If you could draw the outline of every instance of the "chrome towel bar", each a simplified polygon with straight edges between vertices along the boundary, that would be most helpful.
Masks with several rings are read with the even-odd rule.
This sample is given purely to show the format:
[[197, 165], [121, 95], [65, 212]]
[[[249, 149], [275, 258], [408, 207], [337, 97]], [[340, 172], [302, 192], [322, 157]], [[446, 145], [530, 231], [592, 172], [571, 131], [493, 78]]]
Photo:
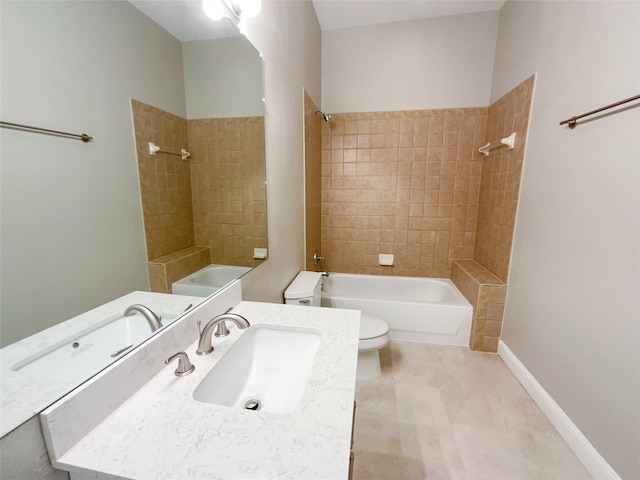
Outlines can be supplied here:
[[158, 153], [162, 153], [181, 156], [184, 161], [192, 155], [186, 149], [181, 149], [180, 152], [175, 152], [161, 148], [152, 142], [148, 142], [149, 152], [150, 155], [155, 155]]
[[[570, 129], [574, 129], [578, 125], [577, 120], [621, 105], [637, 100], [640, 100], [640, 95], [637, 95], [626, 99], [591, 111], [580, 115], [574, 116], [568, 119], [559, 122], [560, 125], [567, 124]], [[640, 104], [627, 107], [632, 108], [640, 105]], [[616, 112], [612, 112], [609, 114], [618, 113]], [[621, 111], [625, 109], [621, 109]]]
[[94, 139], [90, 136], [84, 133], [80, 134], [75, 134], [66, 132], [43, 128], [37, 127], [14, 123], [10, 122], [0, 121], [0, 126], [17, 129], [29, 130], [29, 131], [59, 135], [70, 137], [78, 138], [86, 143]]
[[508, 147], [509, 149], [513, 150], [515, 147], [516, 132], [513, 132], [512, 134], [498, 141], [488, 143], [482, 147], [479, 148], [479, 152], [486, 156], [488, 156], [491, 149], [499, 147], [504, 145]]

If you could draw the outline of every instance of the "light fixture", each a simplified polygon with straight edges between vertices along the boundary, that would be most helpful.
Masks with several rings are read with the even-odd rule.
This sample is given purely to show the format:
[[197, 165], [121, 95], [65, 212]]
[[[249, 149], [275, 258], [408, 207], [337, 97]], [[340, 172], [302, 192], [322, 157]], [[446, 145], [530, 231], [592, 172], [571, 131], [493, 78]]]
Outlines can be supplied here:
[[207, 16], [211, 19], [215, 21], [221, 20], [225, 15], [225, 11], [222, 4], [220, 0], [203, 0], [202, 5], [204, 11]]
[[261, 0], [203, 0], [202, 6], [206, 15], [213, 20], [217, 21], [225, 17], [229, 17], [237, 24], [242, 24], [243, 28], [247, 17], [252, 17], [258, 15], [261, 9]]

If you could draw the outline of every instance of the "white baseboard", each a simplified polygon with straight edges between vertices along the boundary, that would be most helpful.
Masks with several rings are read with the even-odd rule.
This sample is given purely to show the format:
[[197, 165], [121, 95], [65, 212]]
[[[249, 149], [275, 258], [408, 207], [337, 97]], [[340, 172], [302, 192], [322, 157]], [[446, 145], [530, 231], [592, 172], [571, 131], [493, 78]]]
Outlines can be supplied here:
[[582, 433], [567, 415], [539, 383], [501, 339], [498, 345], [498, 354], [512, 372], [569, 446], [591, 475], [596, 479], [621, 480], [619, 476]]

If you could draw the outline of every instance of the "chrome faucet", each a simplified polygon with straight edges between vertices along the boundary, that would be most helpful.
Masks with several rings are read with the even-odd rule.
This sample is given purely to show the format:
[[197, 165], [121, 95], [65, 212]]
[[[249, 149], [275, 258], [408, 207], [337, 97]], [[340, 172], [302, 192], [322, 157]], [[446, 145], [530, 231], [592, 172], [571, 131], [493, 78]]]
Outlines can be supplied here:
[[[214, 334], [212, 334], [216, 337], [223, 337], [228, 336], [230, 332], [227, 327], [225, 322], [224, 321], [217, 323], [217, 327]], [[233, 306], [225, 311], [225, 314], [230, 313], [233, 308]], [[200, 323], [197, 324], [200, 326]]]
[[239, 329], [249, 328], [250, 324], [246, 318], [238, 314], [226, 312], [215, 317], [207, 322], [200, 334], [198, 345], [196, 352], [197, 355], [206, 355], [212, 352], [214, 349], [212, 345], [212, 339], [214, 328], [219, 324], [228, 320], [233, 322]]
[[160, 317], [147, 307], [141, 304], [133, 304], [126, 309], [124, 313], [125, 316], [133, 316], [138, 312], [144, 316], [150, 325], [153, 331], [160, 329], [161, 325]]

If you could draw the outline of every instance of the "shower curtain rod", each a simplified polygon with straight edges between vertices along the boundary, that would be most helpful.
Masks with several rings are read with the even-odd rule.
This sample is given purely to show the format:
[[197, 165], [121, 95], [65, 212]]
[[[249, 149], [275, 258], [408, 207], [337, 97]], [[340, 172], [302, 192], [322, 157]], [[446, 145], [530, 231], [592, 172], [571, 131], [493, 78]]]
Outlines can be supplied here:
[[82, 141], [86, 143], [92, 140], [94, 138], [84, 133], [80, 134], [75, 134], [66, 132], [43, 128], [37, 127], [14, 123], [10, 122], [0, 121], [0, 126], [4, 126], [12, 128], [28, 130], [36, 132], [47, 133], [77, 138], [81, 139]]
[[[570, 129], [574, 129], [577, 125], [577, 120], [612, 108], [640, 99], [640, 94], [612, 104], [611, 104], [589, 112], [576, 116], [570, 118], [559, 122], [560, 125], [567, 124]], [[611, 113], [616, 113], [615, 111]]]

